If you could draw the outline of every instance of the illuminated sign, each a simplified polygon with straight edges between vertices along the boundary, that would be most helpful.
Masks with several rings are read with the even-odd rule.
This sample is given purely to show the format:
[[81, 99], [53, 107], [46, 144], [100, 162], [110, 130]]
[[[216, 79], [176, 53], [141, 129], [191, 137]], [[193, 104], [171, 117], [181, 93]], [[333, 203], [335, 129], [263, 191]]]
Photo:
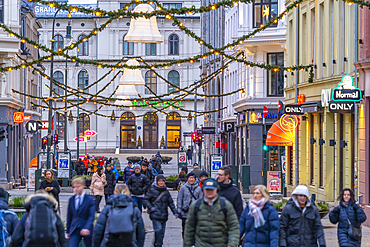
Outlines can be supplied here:
[[304, 94], [300, 94], [297, 96], [297, 101], [299, 106], [300, 105], [305, 102], [305, 95]]
[[284, 130], [289, 131], [294, 131], [298, 124], [298, 120], [296, 116], [292, 115], [288, 115], [284, 114], [280, 119], [280, 125]]
[[77, 137], [73, 139], [77, 142], [79, 141], [80, 142], [87, 142], [87, 137], [85, 136], [80, 136], [79, 138]]
[[333, 113], [343, 113], [341, 114], [348, 113], [352, 113], [354, 112], [354, 108], [355, 104], [352, 100], [352, 102], [345, 101], [339, 102], [341, 101], [333, 101], [329, 102], [329, 111]]
[[92, 137], [96, 135], [98, 135], [96, 134], [98, 133], [93, 130], [86, 130], [84, 133], [86, 137]]
[[165, 102], [157, 101], [131, 101], [133, 107], [134, 106], [148, 106], [150, 105], [156, 107], [167, 107], [172, 106], [181, 107], [181, 101], [163, 101]]
[[23, 123], [24, 121], [24, 112], [14, 112], [13, 115], [13, 122], [16, 123]]
[[332, 95], [332, 99], [335, 101], [361, 101], [362, 99], [362, 91], [354, 86], [353, 83], [353, 77], [350, 75], [344, 75], [341, 80], [341, 82], [337, 84], [337, 87], [333, 90]]
[[301, 106], [299, 105], [285, 105], [284, 110], [286, 114], [293, 115], [300, 115], [304, 114]]

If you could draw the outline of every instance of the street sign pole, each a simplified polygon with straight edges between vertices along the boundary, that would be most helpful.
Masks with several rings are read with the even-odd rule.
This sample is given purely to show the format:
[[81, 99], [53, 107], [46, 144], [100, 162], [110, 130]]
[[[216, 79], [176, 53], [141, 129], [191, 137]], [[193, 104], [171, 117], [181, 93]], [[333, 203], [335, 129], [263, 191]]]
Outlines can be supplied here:
[[201, 157], [201, 152], [202, 146], [202, 142], [200, 142], [199, 147], [199, 161], [198, 164], [200, 169], [201, 167], [201, 162], [202, 164]]

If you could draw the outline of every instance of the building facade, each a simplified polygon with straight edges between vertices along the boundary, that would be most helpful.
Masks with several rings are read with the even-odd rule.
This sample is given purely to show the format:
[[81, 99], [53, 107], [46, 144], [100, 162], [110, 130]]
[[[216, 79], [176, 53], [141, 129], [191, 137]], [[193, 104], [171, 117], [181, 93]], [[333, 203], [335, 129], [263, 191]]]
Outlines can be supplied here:
[[[84, 103], [79, 108], [75, 107], [68, 109], [68, 115], [74, 116], [67, 124], [67, 133], [68, 149], [77, 150], [77, 144], [74, 138], [88, 130], [96, 131], [97, 135], [89, 139], [86, 144], [88, 150], [129, 149], [138, 147], [141, 139], [142, 148], [149, 149], [160, 149], [161, 140], [164, 139], [164, 148], [177, 149], [181, 146], [188, 147], [191, 143], [190, 137], [185, 137], [184, 133], [193, 131], [194, 111], [189, 118], [189, 112], [181, 110], [194, 110], [194, 95], [181, 96], [173, 87], [149, 70], [142, 69], [141, 72], [147, 87], [141, 86], [136, 86], [136, 90], [143, 99], [138, 98], [132, 99], [132, 105], [128, 107], [111, 106], [110, 102], [97, 103], [92, 100]], [[170, 20], [163, 18], [157, 18], [158, 28], [164, 39], [163, 43], [156, 44], [134, 43], [125, 42], [124, 38], [129, 29], [131, 19], [123, 17], [115, 20], [106, 28], [81, 44], [78, 53], [75, 48], [69, 54], [88, 60], [117, 64], [123, 59], [125, 63], [130, 57], [141, 58], [146, 61], [165, 62], [189, 57], [199, 54], [199, 44], [183, 32]], [[105, 97], [113, 97], [121, 76], [113, 77], [120, 71], [114, 70], [98, 83], [94, 83], [111, 70], [95, 66], [68, 61], [66, 71], [66, 59], [55, 57], [54, 66], [54, 78], [63, 84], [66, 72], [68, 86], [82, 90], [92, 95], [101, 95]], [[98, 27], [106, 22], [109, 18], [88, 16], [80, 13], [73, 13], [70, 19], [67, 13], [58, 13], [56, 19], [54, 40], [57, 40], [57, 49], [76, 41], [90, 32], [93, 28]], [[199, 80], [199, 62], [196, 61], [162, 68], [155, 70], [164, 78], [183, 89]], [[51, 47], [52, 18], [56, 10], [45, 6], [37, 6], [36, 14], [44, 26], [40, 31], [41, 43]], [[89, 7], [107, 10], [116, 10], [123, 7], [128, 1], [107, 0], [99, 1], [97, 5], [89, 5]], [[182, 24], [199, 35], [200, 32], [200, 17], [195, 15], [180, 18]], [[63, 150], [64, 144], [64, 111], [58, 111], [57, 118], [57, 132], [62, 140], [59, 146]], [[196, 2], [177, 2], [163, 1], [163, 8], [180, 8], [184, 6], [200, 5]], [[86, 96], [76, 94], [67, 98], [75, 103], [79, 100], [85, 100]], [[69, 22], [72, 29], [72, 36], [71, 40], [66, 40], [66, 28]], [[200, 112], [203, 108], [203, 99], [198, 97], [197, 105]], [[64, 101], [56, 101], [56, 107], [64, 107]], [[79, 134], [77, 132], [77, 111], [79, 111]], [[49, 90], [44, 86], [43, 96], [48, 96]], [[155, 97], [165, 94], [169, 94], [163, 98], [164, 102]], [[46, 73], [50, 75], [50, 62], [46, 67]], [[44, 109], [43, 119], [46, 120], [48, 111]], [[203, 117], [198, 115], [197, 120], [203, 122]], [[80, 150], [84, 150], [84, 146], [80, 143]], [[48, 85], [50, 81], [44, 80], [44, 84]], [[115, 120], [111, 118], [114, 110]], [[60, 94], [64, 94], [65, 90], [61, 89]], [[154, 110], [163, 107], [163, 111]], [[147, 105], [155, 103], [152, 108]], [[197, 91], [202, 94], [202, 89]], [[130, 6], [131, 10], [136, 6]]]

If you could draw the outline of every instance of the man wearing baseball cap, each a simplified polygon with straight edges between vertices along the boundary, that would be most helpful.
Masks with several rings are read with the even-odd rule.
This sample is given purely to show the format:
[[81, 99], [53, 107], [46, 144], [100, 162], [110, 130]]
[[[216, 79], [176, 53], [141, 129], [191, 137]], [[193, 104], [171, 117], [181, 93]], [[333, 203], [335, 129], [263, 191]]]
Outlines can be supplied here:
[[148, 178], [143, 174], [141, 172], [141, 166], [137, 164], [134, 167], [135, 172], [134, 175], [130, 176], [128, 180], [127, 184], [129, 187], [132, 197], [132, 198], [135, 202], [140, 210], [141, 212], [142, 210], [143, 200], [144, 194], [150, 186]]
[[195, 240], [195, 247], [211, 246], [214, 247], [237, 247], [239, 243], [239, 226], [237, 216], [232, 204], [224, 198], [218, 195], [218, 184], [216, 180], [212, 178], [208, 178], [204, 180], [202, 189], [204, 194], [201, 198], [191, 204], [188, 215], [185, 228], [185, 233], [183, 245], [185, 247], [190, 247], [194, 245], [194, 238]]

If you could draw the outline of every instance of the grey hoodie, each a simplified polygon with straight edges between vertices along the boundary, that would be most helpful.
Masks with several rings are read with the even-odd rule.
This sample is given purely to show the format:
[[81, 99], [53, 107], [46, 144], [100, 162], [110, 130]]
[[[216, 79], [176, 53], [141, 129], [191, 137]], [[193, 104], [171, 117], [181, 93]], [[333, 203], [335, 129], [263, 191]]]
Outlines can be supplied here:
[[[198, 199], [203, 195], [202, 191], [197, 182], [191, 184], [187, 181], [186, 184], [180, 188], [180, 189], [177, 200], [177, 210], [179, 215], [181, 215], [181, 218], [187, 218], [188, 213], [190, 206], [190, 204], [194, 201]], [[193, 193], [194, 197], [190, 194]]]

